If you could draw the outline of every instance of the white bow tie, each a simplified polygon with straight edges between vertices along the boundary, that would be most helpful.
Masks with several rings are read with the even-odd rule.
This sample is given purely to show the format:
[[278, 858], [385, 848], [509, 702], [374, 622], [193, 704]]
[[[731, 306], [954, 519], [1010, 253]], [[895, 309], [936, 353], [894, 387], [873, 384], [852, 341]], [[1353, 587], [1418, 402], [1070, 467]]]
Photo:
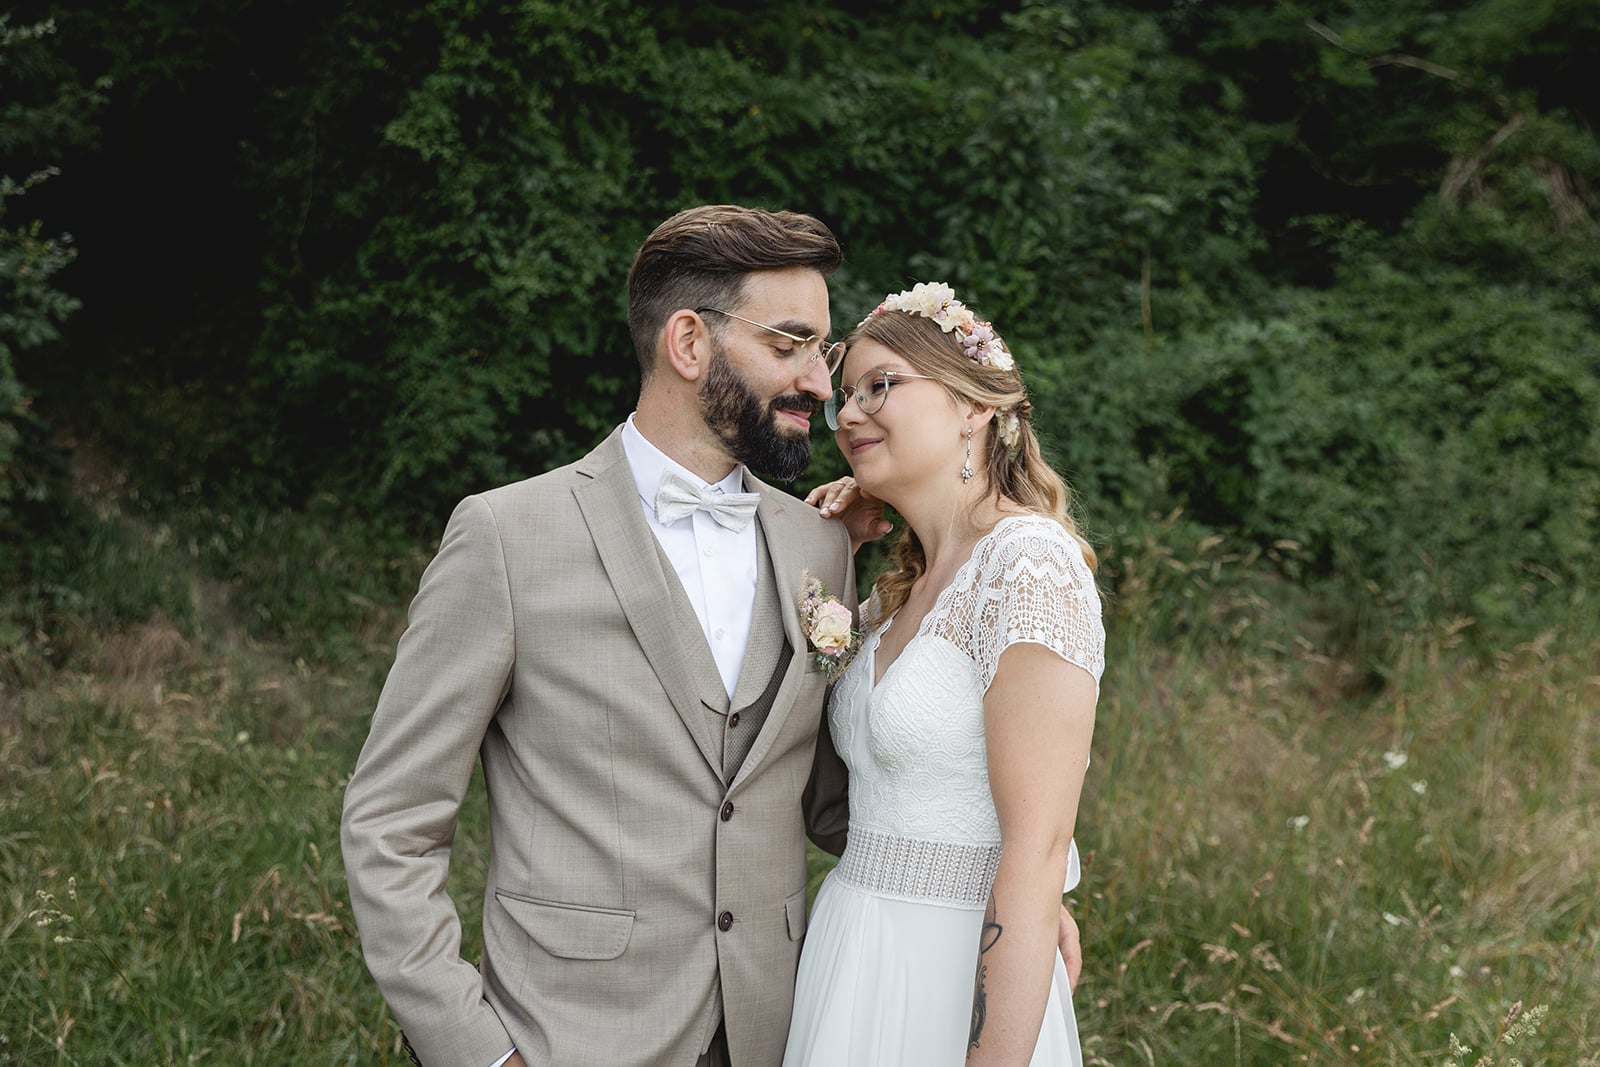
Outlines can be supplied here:
[[690, 515], [696, 510], [704, 510], [720, 525], [736, 532], [744, 530], [754, 515], [761, 496], [756, 493], [727, 494], [705, 489], [671, 470], [663, 474], [655, 501], [655, 509], [658, 520], [664, 524], [669, 524]]

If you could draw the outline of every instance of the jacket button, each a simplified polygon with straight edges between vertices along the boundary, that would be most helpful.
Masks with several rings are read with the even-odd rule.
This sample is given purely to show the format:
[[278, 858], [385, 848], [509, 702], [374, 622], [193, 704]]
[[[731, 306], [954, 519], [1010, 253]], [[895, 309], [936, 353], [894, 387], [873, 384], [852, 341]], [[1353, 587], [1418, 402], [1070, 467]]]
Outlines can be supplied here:
[[720, 813], [722, 821], [726, 822], [732, 819], [734, 812], [734, 805], [728, 800], [723, 806]]
[[728, 724], [730, 728], [736, 728], [739, 726], [741, 719], [741, 712], [734, 712], [729, 716]]
[[730, 911], [724, 911], [719, 916], [717, 920], [717, 925], [720, 930], [725, 932], [731, 930], [734, 923], [734, 917]]

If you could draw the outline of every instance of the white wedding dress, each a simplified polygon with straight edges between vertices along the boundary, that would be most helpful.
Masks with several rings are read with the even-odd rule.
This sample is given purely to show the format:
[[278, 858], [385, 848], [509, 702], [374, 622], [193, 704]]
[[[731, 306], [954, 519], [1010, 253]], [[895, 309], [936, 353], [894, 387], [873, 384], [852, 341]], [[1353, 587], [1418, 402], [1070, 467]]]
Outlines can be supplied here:
[[[1059, 524], [1040, 516], [1011, 516], [984, 536], [876, 686], [876, 650], [893, 617], [864, 636], [862, 649], [834, 687], [828, 714], [834, 741], [849, 770], [850, 823], [847, 849], [818, 892], [803, 947], [784, 1067], [956, 1067], [967, 1053], [981, 924], [1001, 852], [1000, 828], [988, 783], [982, 700], [1005, 648], [1018, 641], [1042, 644], [1100, 680], [1105, 645], [1098, 595], [1081, 549]], [[1035, 1067], [1080, 1065], [1082, 1060], [1064, 964], [1057, 953], [1051, 994], [1031, 1064]], [[1080, 861], [1073, 845], [1065, 888], [1077, 885]]]

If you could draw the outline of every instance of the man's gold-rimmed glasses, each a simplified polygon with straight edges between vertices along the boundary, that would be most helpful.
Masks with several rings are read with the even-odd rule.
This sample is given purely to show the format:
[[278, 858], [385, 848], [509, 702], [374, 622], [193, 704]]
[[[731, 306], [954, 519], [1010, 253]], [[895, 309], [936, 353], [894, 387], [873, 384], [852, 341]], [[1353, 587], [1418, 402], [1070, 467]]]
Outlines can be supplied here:
[[695, 308], [697, 314], [712, 312], [729, 317], [782, 337], [794, 343], [795, 347], [791, 349], [778, 349], [779, 357], [794, 365], [797, 377], [809, 371], [810, 366], [822, 360], [831, 378], [845, 357], [845, 345], [840, 342], [828, 342], [815, 335], [803, 338], [788, 332], [724, 310], [712, 307]]

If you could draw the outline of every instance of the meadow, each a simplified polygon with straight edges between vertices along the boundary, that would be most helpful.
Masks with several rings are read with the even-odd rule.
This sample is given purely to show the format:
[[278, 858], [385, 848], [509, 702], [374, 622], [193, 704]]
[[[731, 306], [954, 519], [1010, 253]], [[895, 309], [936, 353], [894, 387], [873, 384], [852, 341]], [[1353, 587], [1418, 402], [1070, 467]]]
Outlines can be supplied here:
[[[1157, 539], [1110, 550], [1109, 660], [1078, 836], [1086, 873], [1071, 903], [1084, 932], [1087, 963], [1076, 1001], [1092, 1064], [1571, 1065], [1600, 1063], [1600, 760], [1594, 719], [1600, 700], [1594, 638], [1575, 625], [1499, 651], [1473, 650], [1465, 618], [1413, 633], [1384, 664], [1320, 651], [1313, 603], [1275, 584], [1257, 558], [1211, 538], [1192, 545]], [[143, 621], [106, 624], [85, 606], [5, 645], [0, 673], [0, 1064], [404, 1064], [396, 1027], [364, 970], [344, 884], [337, 831], [342, 792], [429, 546], [384, 541], [308, 515], [244, 518], [203, 511], [155, 522], [127, 492], [99, 490], [100, 538], [88, 547], [100, 587], [153, 605]], [[474, 788], [457, 837], [452, 875], [471, 947], [487, 847], [481, 788]], [[813, 854], [814, 885], [832, 860]]]

